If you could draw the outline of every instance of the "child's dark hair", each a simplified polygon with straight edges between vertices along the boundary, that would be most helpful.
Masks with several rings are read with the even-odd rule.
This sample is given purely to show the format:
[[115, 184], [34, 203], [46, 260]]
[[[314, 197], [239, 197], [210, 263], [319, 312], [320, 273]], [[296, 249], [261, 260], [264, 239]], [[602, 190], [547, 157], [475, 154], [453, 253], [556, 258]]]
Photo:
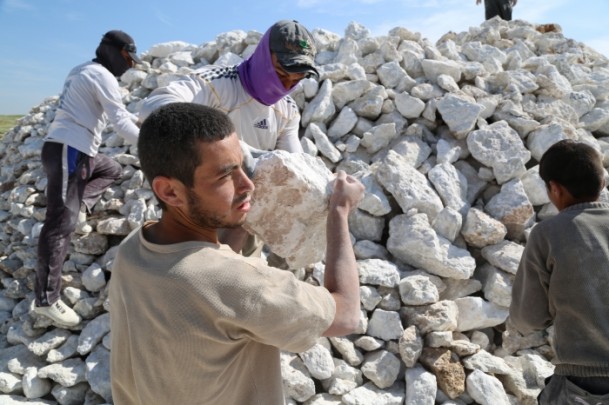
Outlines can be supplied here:
[[554, 181], [566, 188], [575, 199], [596, 199], [600, 194], [604, 185], [604, 170], [601, 156], [593, 147], [588, 144], [567, 139], [559, 141], [550, 147], [543, 155], [540, 161], [539, 168], [539, 172], [540, 176], [548, 186], [550, 181]]

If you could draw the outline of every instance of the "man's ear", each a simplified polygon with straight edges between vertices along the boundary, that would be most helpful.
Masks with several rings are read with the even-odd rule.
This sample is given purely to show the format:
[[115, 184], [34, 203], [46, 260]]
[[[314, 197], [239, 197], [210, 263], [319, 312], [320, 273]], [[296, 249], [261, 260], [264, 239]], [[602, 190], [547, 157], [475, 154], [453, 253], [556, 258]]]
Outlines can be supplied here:
[[169, 206], [179, 207], [184, 205], [186, 201], [186, 195], [185, 190], [186, 188], [183, 183], [176, 179], [163, 176], [158, 176], [153, 179], [151, 187], [157, 197]]

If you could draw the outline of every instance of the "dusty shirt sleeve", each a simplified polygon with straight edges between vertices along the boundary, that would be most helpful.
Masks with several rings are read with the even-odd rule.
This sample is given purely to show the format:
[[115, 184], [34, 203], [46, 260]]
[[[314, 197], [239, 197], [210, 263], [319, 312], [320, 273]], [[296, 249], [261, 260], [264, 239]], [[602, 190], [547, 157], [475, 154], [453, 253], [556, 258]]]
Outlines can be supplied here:
[[294, 153], [302, 153], [303, 149], [300, 140], [299, 133], [301, 116], [295, 101], [289, 96], [286, 97], [278, 102], [276, 112], [279, 111], [278, 116], [278, 122], [280, 122], [277, 135], [277, 139], [275, 149], [283, 150]]
[[118, 83], [115, 78], [108, 73], [108, 75], [102, 75], [99, 80], [95, 83], [95, 89], [97, 98], [109, 120], [113, 125], [116, 132], [128, 142], [132, 144], [136, 144], [139, 134], [139, 129], [135, 123], [137, 122], [137, 117], [128, 111], [122, 101], [122, 97], [119, 88]]
[[189, 76], [184, 75], [163, 87], [160, 87], [151, 92], [149, 96], [140, 103], [139, 112], [139, 117], [141, 121], [148, 117], [152, 112], [164, 105], [176, 102], [192, 102], [196, 95], [201, 89], [200, 83], [195, 79]]
[[227, 320], [226, 331], [233, 339], [247, 338], [291, 352], [302, 352], [313, 346], [333, 322], [336, 309], [334, 299], [326, 288], [309, 284], [298, 280], [291, 272], [262, 265], [246, 269], [243, 276], [233, 286], [240, 298], [239, 305], [233, 306], [234, 312]]
[[512, 299], [509, 311], [511, 323], [521, 334], [527, 334], [547, 328], [552, 322], [552, 316], [550, 312], [548, 292], [549, 292], [550, 274], [551, 269], [547, 268], [551, 262], [548, 258], [546, 243], [536, 226], [532, 231], [522, 256], [512, 289]]
[[276, 149], [283, 150], [294, 153], [302, 153], [303, 149], [299, 138], [300, 114], [296, 114], [289, 119], [285, 127], [280, 129], [277, 140]]

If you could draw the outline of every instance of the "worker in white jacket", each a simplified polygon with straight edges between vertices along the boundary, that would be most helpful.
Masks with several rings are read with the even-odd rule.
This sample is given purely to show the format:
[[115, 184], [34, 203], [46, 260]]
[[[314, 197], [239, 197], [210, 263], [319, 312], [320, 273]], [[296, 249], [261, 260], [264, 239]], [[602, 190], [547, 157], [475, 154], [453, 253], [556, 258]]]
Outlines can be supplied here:
[[293, 20], [281, 20], [269, 28], [263, 36], [252, 55], [240, 64], [232, 66], [205, 66], [162, 87], [156, 89], [140, 103], [139, 118], [142, 122], [152, 111], [163, 105], [173, 102], [191, 102], [205, 105], [219, 109], [229, 115], [241, 140], [251, 147], [264, 151], [279, 149], [291, 152], [303, 152], [299, 138], [300, 114], [297, 105], [289, 95], [303, 78], [318, 75], [314, 62], [316, 48], [313, 37], [303, 25]]
[[94, 205], [108, 187], [122, 175], [121, 165], [109, 157], [98, 153], [102, 139], [101, 134], [108, 123], [112, 124], [115, 131], [129, 143], [136, 143], [139, 132], [136, 116], [127, 111], [122, 99], [117, 78], [137, 63], [141, 63], [132, 37], [122, 31], [112, 30], [104, 35], [96, 51], [96, 58], [73, 68], [66, 79], [54, 120], [51, 124], [41, 152], [41, 161], [47, 176], [47, 205], [45, 221], [39, 237], [33, 312], [46, 316], [61, 326], [76, 326], [80, 321], [78, 314], [61, 300], [61, 274], [71, 235], [78, 225], [81, 233], [93, 230], [86, 223], [86, 214]]

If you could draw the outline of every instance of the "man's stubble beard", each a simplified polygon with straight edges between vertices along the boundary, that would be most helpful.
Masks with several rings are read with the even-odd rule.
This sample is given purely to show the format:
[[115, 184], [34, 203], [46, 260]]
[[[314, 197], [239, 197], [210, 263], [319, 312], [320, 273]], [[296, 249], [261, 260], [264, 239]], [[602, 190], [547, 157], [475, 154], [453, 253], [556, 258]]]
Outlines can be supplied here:
[[[209, 229], [230, 228], [236, 228], [242, 225], [245, 221], [245, 216], [241, 220], [234, 222], [229, 222], [221, 218], [217, 215], [205, 209], [197, 198], [196, 194], [192, 190], [188, 190], [188, 200], [190, 211], [190, 220], [198, 226]], [[246, 195], [240, 198], [240, 200], [244, 200], [248, 196]]]

